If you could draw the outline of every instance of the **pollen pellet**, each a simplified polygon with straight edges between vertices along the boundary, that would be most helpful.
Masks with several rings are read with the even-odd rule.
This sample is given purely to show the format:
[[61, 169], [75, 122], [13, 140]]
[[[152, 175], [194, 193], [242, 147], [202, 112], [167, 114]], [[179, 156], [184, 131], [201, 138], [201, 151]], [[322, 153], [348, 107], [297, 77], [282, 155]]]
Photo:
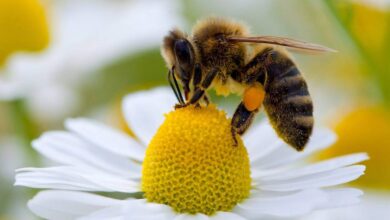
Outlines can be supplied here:
[[264, 99], [265, 93], [263, 87], [259, 84], [255, 84], [255, 85], [250, 87], [245, 90], [243, 98], [243, 102], [245, 106], [246, 109], [250, 111], [253, 111], [259, 108], [261, 105]]
[[248, 154], [239, 136], [238, 138], [238, 146], [234, 146], [234, 142], [231, 132], [230, 121], [226, 117], [226, 113], [218, 110], [213, 106], [199, 108], [191, 107], [182, 108], [167, 114], [164, 122], [158, 130], [148, 147], [143, 165], [142, 176], [142, 188], [145, 198], [150, 202], [170, 205], [177, 213], [200, 213], [211, 215], [218, 211], [230, 211], [241, 201], [249, 196], [251, 182]]

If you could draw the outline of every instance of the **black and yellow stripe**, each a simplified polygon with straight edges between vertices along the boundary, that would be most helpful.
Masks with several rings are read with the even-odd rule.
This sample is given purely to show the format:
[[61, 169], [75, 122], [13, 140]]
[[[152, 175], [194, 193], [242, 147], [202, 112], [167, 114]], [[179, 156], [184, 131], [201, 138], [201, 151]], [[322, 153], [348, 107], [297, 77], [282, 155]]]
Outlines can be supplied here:
[[302, 75], [296, 66], [288, 56], [276, 50], [270, 50], [266, 67], [266, 78], [264, 84], [266, 94], [264, 102], [265, 109], [273, 126], [281, 138], [298, 150], [302, 150], [307, 143], [312, 132], [314, 122], [313, 117], [313, 106], [307, 85]]

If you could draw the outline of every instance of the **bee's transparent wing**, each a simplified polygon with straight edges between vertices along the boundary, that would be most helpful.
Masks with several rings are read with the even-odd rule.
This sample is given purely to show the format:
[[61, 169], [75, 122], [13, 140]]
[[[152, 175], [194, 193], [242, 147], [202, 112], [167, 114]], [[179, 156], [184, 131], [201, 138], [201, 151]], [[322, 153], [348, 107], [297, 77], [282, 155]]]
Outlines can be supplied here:
[[301, 52], [337, 52], [336, 50], [317, 44], [311, 43], [284, 37], [270, 36], [266, 36], [244, 37], [239, 36], [241, 37], [236, 36], [238, 37], [231, 37], [227, 38], [231, 41], [236, 42], [261, 43], [270, 44], [284, 46], [294, 50], [294, 51]]

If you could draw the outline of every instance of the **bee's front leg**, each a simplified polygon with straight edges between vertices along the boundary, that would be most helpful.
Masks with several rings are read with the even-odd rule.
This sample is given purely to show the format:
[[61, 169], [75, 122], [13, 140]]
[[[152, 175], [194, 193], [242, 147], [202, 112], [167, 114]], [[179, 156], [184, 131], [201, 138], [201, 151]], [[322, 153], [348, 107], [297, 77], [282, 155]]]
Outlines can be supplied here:
[[[194, 74], [193, 83], [194, 91], [198, 89], [201, 85], [202, 79], [202, 75], [201, 68], [200, 64], [195, 64], [194, 70]], [[206, 104], [207, 106], [209, 103], [209, 99], [207, 95], [207, 92], [205, 92], [203, 96], [203, 100]], [[198, 102], [197, 106], [200, 107], [200, 105]]]
[[219, 69], [215, 68], [209, 72], [203, 80], [201, 84], [196, 87], [192, 96], [190, 100], [189, 99], [189, 104], [194, 104], [198, 103], [201, 98], [204, 97], [206, 89], [208, 89], [213, 81], [220, 71]]
[[210, 102], [207, 92], [206, 92], [203, 97], [203, 100], [207, 106], [208, 104], [209, 106]]
[[[194, 66], [193, 84], [195, 92], [197, 90], [198, 90], [201, 85], [202, 78], [202, 74], [200, 64], [198, 63], [197, 62]], [[190, 90], [189, 87], [189, 80], [185, 82], [182, 83], [185, 85], [183, 89], [185, 94], [185, 102], [179, 102], [179, 103], [175, 105], [175, 109], [182, 108], [183, 108], [189, 105], [190, 104], [189, 99]]]

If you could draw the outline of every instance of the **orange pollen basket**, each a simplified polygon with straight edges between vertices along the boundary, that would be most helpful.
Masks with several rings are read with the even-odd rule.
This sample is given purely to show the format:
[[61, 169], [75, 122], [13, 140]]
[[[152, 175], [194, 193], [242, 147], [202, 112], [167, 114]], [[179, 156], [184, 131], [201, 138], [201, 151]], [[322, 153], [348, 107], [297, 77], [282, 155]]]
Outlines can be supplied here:
[[261, 84], [257, 83], [252, 86], [249, 87], [245, 90], [243, 98], [243, 102], [245, 106], [246, 109], [250, 111], [254, 111], [260, 108], [265, 96], [265, 92], [264, 89]]

